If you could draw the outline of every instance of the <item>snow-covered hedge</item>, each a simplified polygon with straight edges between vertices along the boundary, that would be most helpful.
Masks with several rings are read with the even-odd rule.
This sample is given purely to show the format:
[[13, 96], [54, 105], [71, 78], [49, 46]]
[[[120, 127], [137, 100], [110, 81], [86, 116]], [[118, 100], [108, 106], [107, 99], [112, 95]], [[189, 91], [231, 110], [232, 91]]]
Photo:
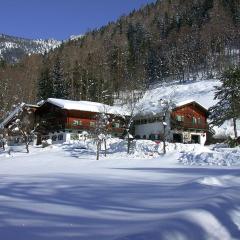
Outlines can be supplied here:
[[240, 165], [240, 148], [236, 148], [232, 149], [228, 148], [215, 148], [215, 149], [207, 151], [199, 152], [193, 152], [195, 151], [188, 152], [184, 152], [181, 157], [179, 161], [181, 163], [185, 165], [194, 165], [203, 166], [207, 165], [228, 166], [233, 166]]

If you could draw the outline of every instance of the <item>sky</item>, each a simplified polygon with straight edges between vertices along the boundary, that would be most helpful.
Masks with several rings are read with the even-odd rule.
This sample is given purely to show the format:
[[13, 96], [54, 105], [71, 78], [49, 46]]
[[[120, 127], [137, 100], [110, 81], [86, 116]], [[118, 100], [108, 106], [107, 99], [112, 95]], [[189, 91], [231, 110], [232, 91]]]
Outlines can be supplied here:
[[15, 36], [36, 39], [44, 39], [53, 38], [59, 40], [64, 40], [68, 38], [72, 35], [80, 35], [91, 29], [100, 27], [111, 21], [117, 20], [122, 15], [126, 15], [134, 9], [137, 9], [148, 3], [157, 1], [155, 0], [0, 0], [1, 13], [0, 16], [0, 33]]

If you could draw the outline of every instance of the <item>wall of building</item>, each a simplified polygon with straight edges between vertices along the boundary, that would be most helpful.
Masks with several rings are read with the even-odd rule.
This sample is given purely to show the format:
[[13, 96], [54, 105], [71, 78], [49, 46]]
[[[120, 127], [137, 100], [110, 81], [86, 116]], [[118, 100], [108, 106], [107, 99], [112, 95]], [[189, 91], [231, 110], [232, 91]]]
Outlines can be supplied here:
[[[161, 122], [153, 122], [155, 123], [150, 123], [135, 125], [135, 137], [139, 137], [138, 136], [142, 139], [147, 138], [145, 139], [149, 139], [151, 138], [150, 135], [155, 135], [155, 139], [158, 140], [162, 139], [163, 134], [164, 130], [163, 123]], [[169, 139], [170, 141], [170, 126], [168, 121], [166, 128], [166, 139]]]
[[207, 135], [206, 132], [202, 132], [188, 131], [177, 130], [173, 130], [171, 131], [171, 135], [170, 137], [173, 142], [174, 140], [173, 134], [177, 134], [181, 135], [182, 141], [182, 143], [195, 143], [194, 139], [193, 139], [194, 137], [192, 136], [198, 136], [199, 140], [199, 144], [203, 145], [205, 144], [207, 139]]
[[206, 112], [205, 112], [194, 104], [190, 104], [188, 105], [174, 109], [172, 113], [171, 114], [172, 119], [176, 122], [174, 123], [185, 128], [204, 129], [208, 128], [207, 127], [207, 117]]

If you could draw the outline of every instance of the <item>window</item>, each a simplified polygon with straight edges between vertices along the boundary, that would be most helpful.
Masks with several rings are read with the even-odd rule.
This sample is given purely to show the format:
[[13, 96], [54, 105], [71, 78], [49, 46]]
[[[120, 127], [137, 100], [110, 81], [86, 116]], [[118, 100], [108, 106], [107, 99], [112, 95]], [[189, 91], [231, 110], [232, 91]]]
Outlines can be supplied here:
[[197, 120], [194, 116], [192, 119], [192, 123], [195, 124], [197, 123]]
[[201, 118], [198, 118], [198, 124], [200, 125], [202, 123]]
[[154, 141], [155, 139], [156, 141], [155, 134], [150, 134], [149, 137], [149, 139]]
[[57, 140], [57, 136], [55, 135], [52, 136], [52, 141], [56, 141]]
[[70, 139], [73, 140], [79, 140], [79, 136], [80, 135], [73, 133], [70, 135]]
[[184, 116], [177, 115], [176, 118], [177, 121], [182, 122], [184, 121]]
[[113, 128], [120, 128], [120, 124], [118, 123], [113, 123], [112, 127], [113, 125]]
[[80, 120], [73, 120], [72, 126], [73, 125], [74, 126], [78, 126], [82, 125], [82, 121]]
[[59, 134], [61, 135], [58, 135], [58, 139], [59, 141], [63, 140], [63, 134]]
[[95, 122], [91, 121], [90, 122], [90, 127], [95, 127]]

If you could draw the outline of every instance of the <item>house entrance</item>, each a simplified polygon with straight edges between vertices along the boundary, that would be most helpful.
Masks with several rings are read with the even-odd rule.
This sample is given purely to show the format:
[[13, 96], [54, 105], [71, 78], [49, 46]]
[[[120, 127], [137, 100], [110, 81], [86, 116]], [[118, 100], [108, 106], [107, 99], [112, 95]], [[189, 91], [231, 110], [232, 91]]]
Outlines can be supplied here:
[[182, 143], [183, 142], [183, 138], [182, 134], [180, 134], [174, 133], [173, 136], [173, 142], [178, 143]]
[[191, 142], [193, 143], [200, 144], [200, 135], [191, 135]]

